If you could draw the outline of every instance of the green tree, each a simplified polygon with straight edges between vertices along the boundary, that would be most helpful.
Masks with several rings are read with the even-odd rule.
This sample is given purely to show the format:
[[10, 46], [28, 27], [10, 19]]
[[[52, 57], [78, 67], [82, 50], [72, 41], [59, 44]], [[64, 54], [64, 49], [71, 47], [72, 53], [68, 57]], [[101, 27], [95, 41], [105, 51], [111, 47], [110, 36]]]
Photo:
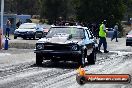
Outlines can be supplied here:
[[132, 17], [132, 0], [123, 0], [125, 5], [126, 5], [127, 11], [126, 9], [125, 17], [127, 17], [128, 23], [130, 21], [130, 17]]
[[107, 26], [114, 26], [112, 25], [116, 23], [114, 22], [119, 22], [122, 18], [124, 14], [126, 8], [124, 2], [123, 4], [123, 0], [74, 0], [72, 1], [76, 3], [74, 7], [76, 11], [77, 17], [78, 20], [86, 22], [100, 22], [105, 19], [107, 20], [109, 25]]
[[67, 12], [68, 14], [67, 9], [67, 4], [68, 0], [43, 0], [42, 3], [41, 13], [41, 17], [44, 18], [48, 19], [48, 20], [50, 24], [57, 20], [59, 17], [63, 17], [61, 18], [66, 19], [67, 17]]
[[16, 13], [16, 2], [13, 1], [15, 0], [4, 0], [4, 8], [5, 6], [4, 10], [5, 12], [10, 13]]
[[40, 12], [40, 8], [39, 4], [40, 6], [39, 0], [15, 0], [17, 3], [17, 13], [20, 14], [31, 14], [32, 15], [41, 13]]
[[5, 12], [10, 13], [25, 14], [31, 14], [31, 15], [35, 14], [39, 15], [40, 13], [41, 4], [41, 0], [4, 0], [5, 2]]

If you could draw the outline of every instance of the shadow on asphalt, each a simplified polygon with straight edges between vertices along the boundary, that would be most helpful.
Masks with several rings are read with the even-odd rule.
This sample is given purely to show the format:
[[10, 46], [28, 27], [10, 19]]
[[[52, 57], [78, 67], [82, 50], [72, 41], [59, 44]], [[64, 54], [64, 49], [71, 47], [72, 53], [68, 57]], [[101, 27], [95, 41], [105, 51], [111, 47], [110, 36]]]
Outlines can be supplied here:
[[[79, 63], [71, 62], [63, 62], [65, 61], [61, 62], [63, 61], [57, 62], [56, 63], [49, 61], [44, 62], [41, 66], [39, 66], [35, 64], [31, 65], [31, 67], [36, 67], [49, 68], [55, 68], [68, 69], [76, 69], [80, 67], [78, 64]], [[88, 64], [89, 63], [86, 63], [86, 67]]]
[[25, 38], [27, 39], [21, 39], [24, 40], [39, 40], [39, 38], [34, 39], [30, 38]]

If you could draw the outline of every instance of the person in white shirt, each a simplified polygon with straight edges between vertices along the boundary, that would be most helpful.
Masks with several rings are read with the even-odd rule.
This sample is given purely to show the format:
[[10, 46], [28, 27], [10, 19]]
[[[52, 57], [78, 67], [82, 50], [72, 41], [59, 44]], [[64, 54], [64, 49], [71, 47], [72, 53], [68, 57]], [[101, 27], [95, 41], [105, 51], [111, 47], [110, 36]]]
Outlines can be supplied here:
[[118, 23], [116, 23], [116, 25], [114, 27], [114, 33], [111, 39], [111, 41], [114, 39], [116, 39], [116, 42], [118, 42], [118, 38], [117, 40], [118, 34]]

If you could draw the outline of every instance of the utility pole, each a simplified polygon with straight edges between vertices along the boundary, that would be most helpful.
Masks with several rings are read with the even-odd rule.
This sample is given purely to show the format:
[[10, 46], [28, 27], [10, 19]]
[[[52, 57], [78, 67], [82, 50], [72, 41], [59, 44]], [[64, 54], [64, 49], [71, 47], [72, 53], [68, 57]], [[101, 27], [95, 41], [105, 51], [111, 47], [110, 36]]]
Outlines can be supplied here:
[[1, 0], [1, 22], [0, 35], [0, 49], [2, 49], [2, 45], [3, 35], [3, 21], [4, 9], [4, 0]]

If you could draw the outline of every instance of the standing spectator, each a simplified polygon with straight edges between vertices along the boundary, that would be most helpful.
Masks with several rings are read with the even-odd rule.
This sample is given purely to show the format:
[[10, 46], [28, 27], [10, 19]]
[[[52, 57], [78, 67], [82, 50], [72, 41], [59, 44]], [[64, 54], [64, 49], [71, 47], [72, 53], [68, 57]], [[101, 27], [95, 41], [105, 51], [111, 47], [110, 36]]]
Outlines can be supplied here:
[[101, 25], [100, 24], [99, 36], [100, 40], [99, 38], [99, 46], [98, 44], [99, 52], [103, 53], [100, 51], [100, 48], [103, 43], [104, 50], [104, 53], [108, 53], [110, 51], [107, 51], [107, 47], [106, 34], [106, 26], [105, 28], [106, 24], [106, 20], [105, 19]]
[[6, 25], [6, 38], [7, 36], [9, 40], [10, 39], [9, 36], [9, 35], [11, 24], [10, 20], [7, 20]]
[[95, 32], [95, 36], [97, 40], [99, 37], [99, 28], [97, 24], [96, 23]]
[[113, 35], [111, 39], [111, 41], [116, 38], [116, 42], [118, 42], [117, 38], [118, 36], [118, 23], [116, 23], [116, 25], [114, 27], [114, 31]]
[[18, 29], [19, 27], [22, 23], [21, 20], [19, 20], [16, 25], [17, 27]]

